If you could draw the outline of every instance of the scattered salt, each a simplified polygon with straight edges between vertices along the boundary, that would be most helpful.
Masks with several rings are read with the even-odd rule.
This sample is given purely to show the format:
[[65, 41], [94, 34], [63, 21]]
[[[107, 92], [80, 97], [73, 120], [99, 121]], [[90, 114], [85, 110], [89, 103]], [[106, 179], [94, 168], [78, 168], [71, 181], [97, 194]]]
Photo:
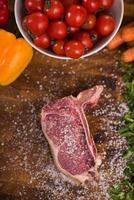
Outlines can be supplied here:
[[[49, 81], [49, 89], [40, 79], [35, 81], [34, 82], [34, 86], [39, 89], [39, 94], [38, 92], [35, 98], [34, 90], [27, 89], [26, 91], [27, 95], [17, 94], [16, 98], [20, 100], [21, 107], [15, 106], [14, 102], [11, 104], [6, 103], [4, 109], [5, 112], [10, 113], [9, 116], [13, 120], [8, 122], [8, 127], [9, 135], [3, 139], [1, 146], [6, 149], [6, 145], [10, 145], [11, 151], [8, 155], [6, 153], [6, 162], [5, 166], [0, 167], [0, 172], [5, 173], [7, 171], [15, 169], [17, 177], [17, 171], [23, 170], [24, 173], [28, 174], [29, 178], [26, 182], [28, 187], [34, 187], [36, 191], [34, 199], [45, 200], [87, 200], [91, 199], [102, 200], [111, 200], [107, 193], [107, 189], [117, 181], [123, 177], [123, 172], [126, 163], [122, 158], [122, 151], [127, 148], [126, 140], [119, 135], [117, 129], [124, 124], [121, 120], [122, 116], [128, 111], [127, 105], [121, 100], [117, 100], [114, 96], [115, 91], [108, 87], [104, 79], [97, 82], [104, 85], [104, 93], [101, 98], [97, 107], [93, 111], [89, 110], [87, 113], [87, 117], [91, 131], [94, 126], [94, 122], [99, 121], [95, 128], [99, 129], [95, 131], [103, 131], [106, 139], [105, 141], [101, 141], [97, 145], [99, 153], [103, 156], [104, 160], [103, 160], [99, 170], [100, 175], [100, 179], [99, 183], [93, 182], [83, 186], [78, 186], [68, 181], [68, 178], [58, 171], [53, 161], [48, 144], [42, 132], [40, 122], [40, 112], [43, 105], [48, 103], [52, 100], [60, 97], [64, 92], [68, 91], [73, 94], [76, 93], [77, 85], [81, 79], [78, 77], [77, 72], [74, 67], [70, 66], [70, 62], [66, 61], [62, 64], [60, 74], [58, 68], [55, 68], [50, 65], [50, 58], [45, 61], [50, 67], [48, 70], [50, 74], [43, 75], [42, 80], [45, 81]], [[18, 194], [22, 200], [27, 198], [28, 193], [24, 184], [19, 177], [19, 173], [17, 178], [20, 182], [21, 187]], [[90, 87], [94, 84], [91, 79], [89, 82], [90, 77], [84, 75], [81, 80], [85, 82], [84, 87]], [[80, 64], [77, 60], [75, 68], [77, 69], [84, 67], [84, 63], [88, 63], [90, 58], [82, 59]], [[123, 83], [119, 81], [120, 82], [116, 82], [117, 91], [122, 92]], [[105, 68], [97, 66], [98, 64], [98, 60], [94, 63], [97, 67], [98, 72], [105, 73]], [[116, 81], [117, 77], [116, 69], [111, 72], [110, 77], [115, 79]], [[56, 77], [64, 78], [64, 89], [62, 93], [60, 93], [62, 80]], [[26, 82], [28, 82], [32, 79], [26, 71], [23, 76], [26, 77]], [[74, 139], [66, 138], [66, 140], [71, 146]], [[102, 58], [104, 53], [108, 54], [107, 49], [104, 49], [102, 53]], [[16, 108], [19, 110], [15, 114], [11, 114]], [[115, 67], [116, 68], [119, 62], [115, 61]], [[68, 84], [68, 80], [72, 81], [71, 86]], [[82, 81], [79, 87], [83, 88]], [[117, 55], [113, 59], [117, 60]], [[72, 88], [72, 92], [68, 89]], [[16, 133], [12, 131], [16, 129]], [[47, 91], [46, 94], [42, 91]], [[4, 129], [2, 129], [3, 133]]]

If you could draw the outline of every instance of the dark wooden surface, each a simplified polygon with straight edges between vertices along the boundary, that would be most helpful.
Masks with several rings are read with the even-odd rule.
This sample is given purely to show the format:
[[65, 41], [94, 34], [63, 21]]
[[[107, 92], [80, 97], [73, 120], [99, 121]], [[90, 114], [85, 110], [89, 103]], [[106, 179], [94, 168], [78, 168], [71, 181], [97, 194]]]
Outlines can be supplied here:
[[[6, 87], [0, 87], [0, 200], [22, 200], [71, 200], [99, 200], [110, 199], [106, 195], [106, 190], [108, 186], [113, 184], [117, 179], [122, 177], [123, 163], [120, 153], [126, 148], [126, 144], [125, 140], [121, 139], [117, 132], [118, 127], [121, 126], [121, 117], [125, 109], [125, 105], [121, 96], [123, 85], [120, 72], [117, 66], [120, 56], [120, 51], [109, 51], [105, 49], [96, 55], [80, 60], [66, 62], [54, 59], [44, 56], [37, 52], [34, 52], [33, 60], [21, 76], [12, 84]], [[88, 183], [87, 187], [71, 185], [58, 171], [55, 166], [52, 159], [48, 144], [41, 130], [40, 119], [40, 112], [43, 104], [55, 99], [71, 94], [76, 95], [83, 90], [96, 84], [105, 84], [105, 89], [98, 106], [92, 111], [87, 112], [87, 118], [99, 152], [104, 156], [103, 164], [100, 169], [101, 181], [95, 185]], [[129, 21], [133, 19], [134, 11], [134, 4], [125, 3], [125, 21]], [[12, 31], [17, 31], [12, 18], [9, 26]], [[12, 10], [14, 1], [10, 1]]]

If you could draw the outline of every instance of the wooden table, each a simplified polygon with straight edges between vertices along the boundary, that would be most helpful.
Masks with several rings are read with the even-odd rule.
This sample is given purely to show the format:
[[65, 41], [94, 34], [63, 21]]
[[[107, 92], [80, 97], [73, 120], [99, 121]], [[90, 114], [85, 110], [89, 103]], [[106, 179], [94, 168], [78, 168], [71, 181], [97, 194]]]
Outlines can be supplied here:
[[[34, 52], [33, 60], [21, 76], [12, 84], [6, 87], [0, 87], [0, 200], [76, 200], [106, 200], [110, 199], [106, 194], [107, 188], [119, 179], [123, 177], [122, 171], [125, 164], [121, 157], [121, 153], [126, 149], [126, 141], [119, 136], [117, 130], [121, 125], [121, 118], [126, 110], [126, 107], [121, 95], [123, 86], [121, 74], [118, 68], [118, 63], [120, 56], [120, 51], [109, 51], [105, 49], [99, 53], [85, 59], [70, 61], [61, 61], [44, 56], [37, 52]], [[86, 187], [74, 185], [68, 182], [56, 168], [53, 162], [48, 144], [42, 132], [40, 122], [40, 112], [43, 105], [55, 99], [71, 94], [75, 96], [82, 90], [90, 87], [96, 84], [102, 84], [106, 87], [98, 106], [94, 109], [87, 112], [87, 117], [90, 127], [91, 133], [93, 134], [98, 150], [103, 157], [103, 163], [100, 168], [100, 183], [87, 183]], [[129, 21], [134, 18], [134, 3], [125, 3], [125, 14], [124, 21]], [[16, 31], [13, 17], [9, 26], [9, 30]], [[10, 0], [11, 9], [13, 9], [14, 0]]]

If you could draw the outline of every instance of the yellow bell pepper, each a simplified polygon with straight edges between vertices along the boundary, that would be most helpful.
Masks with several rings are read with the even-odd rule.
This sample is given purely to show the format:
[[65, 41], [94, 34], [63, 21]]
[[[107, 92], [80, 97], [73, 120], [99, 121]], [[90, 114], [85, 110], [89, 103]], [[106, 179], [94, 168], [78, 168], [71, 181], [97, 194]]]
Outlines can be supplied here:
[[13, 82], [23, 71], [24, 70], [31, 60], [33, 55], [33, 50], [31, 46], [22, 38], [19, 38], [17, 39], [14, 34], [11, 33], [4, 30], [0, 29], [0, 85], [7, 85]]

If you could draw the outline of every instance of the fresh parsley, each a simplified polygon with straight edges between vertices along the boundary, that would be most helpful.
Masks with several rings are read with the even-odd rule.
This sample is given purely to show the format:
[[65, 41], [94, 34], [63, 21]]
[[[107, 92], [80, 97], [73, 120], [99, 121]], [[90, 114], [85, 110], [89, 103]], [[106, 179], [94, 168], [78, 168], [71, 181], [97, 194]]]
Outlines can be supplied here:
[[124, 118], [125, 126], [119, 131], [121, 135], [125, 137], [128, 143], [128, 148], [127, 152], [123, 155], [125, 157], [123, 158], [127, 160], [127, 165], [124, 171], [124, 174], [126, 178], [123, 180], [122, 180], [113, 186], [114, 187], [109, 188], [108, 192], [112, 199], [115, 200], [134, 200], [134, 63], [128, 64], [123, 64], [125, 63], [121, 64], [121, 68], [124, 74], [124, 77], [123, 77], [125, 84], [125, 89], [124, 96], [128, 104], [129, 108], [129, 113], [125, 114]]

